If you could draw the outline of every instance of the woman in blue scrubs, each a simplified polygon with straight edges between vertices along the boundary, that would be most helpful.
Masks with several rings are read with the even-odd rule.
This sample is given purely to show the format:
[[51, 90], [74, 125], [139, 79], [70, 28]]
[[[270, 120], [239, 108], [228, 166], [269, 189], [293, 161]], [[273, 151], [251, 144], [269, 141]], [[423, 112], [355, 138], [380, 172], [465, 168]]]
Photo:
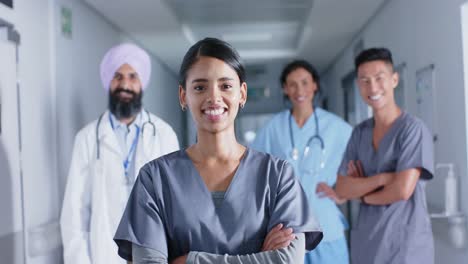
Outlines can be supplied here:
[[322, 232], [309, 207], [306, 196], [295, 176], [292, 167], [285, 161], [246, 147], [238, 143], [235, 136], [234, 121], [240, 108], [246, 103], [247, 93], [244, 70], [237, 53], [228, 43], [212, 38], [207, 38], [196, 43], [190, 48], [185, 56], [180, 69], [179, 90], [180, 103], [183, 109], [189, 108], [197, 128], [197, 143], [185, 149], [171, 153], [146, 164], [141, 170], [131, 194], [125, 211], [115, 236], [119, 255], [124, 259], [138, 263], [173, 263], [301, 263], [306, 250], [314, 249], [323, 237]]
[[314, 98], [320, 89], [320, 80], [316, 69], [306, 61], [298, 60], [292, 62], [285, 67], [280, 78], [285, 98], [291, 102], [292, 108], [279, 113], [270, 120], [265, 127], [259, 131], [253, 143], [252, 148], [269, 153], [282, 159], [288, 160], [293, 166], [296, 175], [299, 179], [305, 191], [311, 207], [318, 219], [324, 233], [324, 239], [316, 249], [306, 254], [305, 263], [334, 264], [349, 263], [348, 251], [344, 231], [347, 227], [347, 222], [337, 206], [345, 201], [339, 199], [333, 188], [336, 182], [337, 172], [351, 132], [351, 126], [335, 115], [320, 108], [314, 106]]

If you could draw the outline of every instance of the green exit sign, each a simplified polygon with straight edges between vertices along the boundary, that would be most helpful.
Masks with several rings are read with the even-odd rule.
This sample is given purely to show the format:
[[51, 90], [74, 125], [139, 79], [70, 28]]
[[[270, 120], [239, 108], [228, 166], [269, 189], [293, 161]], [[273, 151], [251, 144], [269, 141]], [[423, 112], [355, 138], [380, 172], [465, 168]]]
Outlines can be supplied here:
[[61, 10], [61, 23], [62, 35], [68, 38], [71, 38], [72, 36], [72, 13], [71, 9], [64, 7], [62, 7]]

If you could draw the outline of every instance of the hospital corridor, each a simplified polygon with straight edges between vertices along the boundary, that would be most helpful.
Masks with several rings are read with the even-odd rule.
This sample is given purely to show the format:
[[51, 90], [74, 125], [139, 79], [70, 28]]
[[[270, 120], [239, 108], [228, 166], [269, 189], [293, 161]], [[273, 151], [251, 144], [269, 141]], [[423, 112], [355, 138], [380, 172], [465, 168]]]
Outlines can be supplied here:
[[468, 264], [468, 63], [468, 0], [39, 0], [0, 0], [0, 264], [78, 264], [179, 263], [410, 264]]

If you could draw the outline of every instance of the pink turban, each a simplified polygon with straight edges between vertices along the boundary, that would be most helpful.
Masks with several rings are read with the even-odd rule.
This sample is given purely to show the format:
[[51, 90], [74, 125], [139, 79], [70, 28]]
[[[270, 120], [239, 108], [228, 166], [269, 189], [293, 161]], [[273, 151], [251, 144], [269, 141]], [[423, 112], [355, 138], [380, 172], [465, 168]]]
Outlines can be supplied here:
[[102, 60], [100, 67], [100, 71], [101, 81], [103, 86], [107, 91], [110, 87], [110, 83], [114, 77], [115, 73], [121, 66], [125, 64], [129, 64], [138, 74], [140, 80], [142, 84], [142, 89], [145, 89], [149, 82], [151, 70], [151, 63], [149, 55], [142, 49], [134, 44], [125, 43], [113, 47], [107, 52]]

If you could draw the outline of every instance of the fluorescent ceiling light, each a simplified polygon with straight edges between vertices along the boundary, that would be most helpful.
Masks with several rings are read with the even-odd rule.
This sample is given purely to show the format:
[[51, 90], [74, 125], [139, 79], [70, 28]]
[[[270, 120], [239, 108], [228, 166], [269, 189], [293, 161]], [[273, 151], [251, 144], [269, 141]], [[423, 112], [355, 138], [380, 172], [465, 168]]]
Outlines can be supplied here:
[[295, 50], [283, 49], [277, 49], [275, 50], [238, 50], [239, 53], [243, 60], [249, 60], [270, 59], [277, 59], [292, 58], [297, 56], [297, 51]]
[[193, 33], [189, 26], [186, 24], [182, 24], [182, 31], [187, 40], [193, 45], [196, 41]]
[[228, 42], [259, 42], [270, 41], [274, 38], [273, 37], [271, 33], [265, 33], [230, 33], [222, 34], [222, 39]]

